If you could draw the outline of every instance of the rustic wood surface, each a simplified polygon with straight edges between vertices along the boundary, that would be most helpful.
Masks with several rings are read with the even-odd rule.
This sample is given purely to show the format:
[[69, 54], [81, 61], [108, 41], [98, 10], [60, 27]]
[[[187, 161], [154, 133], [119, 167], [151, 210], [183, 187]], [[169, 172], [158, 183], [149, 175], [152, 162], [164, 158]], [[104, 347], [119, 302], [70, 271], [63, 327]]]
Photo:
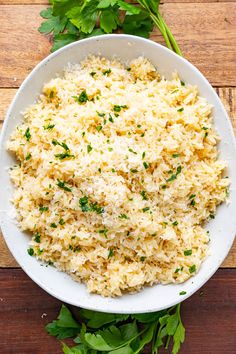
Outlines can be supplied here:
[[[236, 0], [166, 0], [162, 0], [161, 11], [179, 43], [185, 57], [198, 67], [216, 89], [224, 104], [229, 114], [236, 133]], [[0, 233], [0, 330], [1, 346], [0, 353], [7, 354], [57, 354], [61, 353], [59, 342], [45, 333], [44, 325], [56, 317], [61, 303], [47, 294], [36, 285], [19, 269], [17, 264], [9, 252]], [[215, 275], [203, 288], [204, 295], [200, 297], [200, 290], [183, 304], [183, 317], [187, 330], [186, 341], [180, 354], [235, 354], [236, 341], [235, 337], [236, 329], [236, 268], [236, 243], [222, 266], [229, 269], [220, 269]], [[48, 0], [0, 0], [0, 128], [10, 102], [22, 81], [37, 63], [50, 53], [50, 36], [43, 36], [36, 31], [41, 21], [39, 12], [47, 6]], [[165, 43], [156, 29], [152, 35], [152, 39], [160, 43]]]
[[[10, 269], [6, 270], [0, 270], [0, 284], [4, 284], [0, 293], [0, 328], [1, 348], [0, 353], [5, 354], [60, 354], [60, 342], [54, 338], [47, 335], [44, 329], [45, 324], [55, 319], [61, 306], [61, 302], [52, 297], [42, 290], [27, 277], [21, 269]], [[236, 292], [236, 274], [235, 270], [225, 269], [220, 269], [212, 278], [212, 279], [182, 305], [182, 315], [184, 324], [186, 328], [186, 340], [179, 354], [234, 354], [236, 345], [236, 308], [235, 304]], [[76, 317], [77, 309], [70, 307]], [[149, 349], [145, 353], [150, 354]], [[166, 354], [171, 353], [165, 351]]]

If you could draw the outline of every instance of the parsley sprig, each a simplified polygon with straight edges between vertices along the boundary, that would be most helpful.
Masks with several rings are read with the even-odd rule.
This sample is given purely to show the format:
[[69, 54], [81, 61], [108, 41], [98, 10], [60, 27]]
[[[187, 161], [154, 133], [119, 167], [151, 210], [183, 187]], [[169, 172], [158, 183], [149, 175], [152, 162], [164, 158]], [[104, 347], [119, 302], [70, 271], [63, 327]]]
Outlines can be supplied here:
[[67, 307], [63, 304], [57, 319], [46, 325], [46, 330], [49, 335], [57, 337], [59, 339], [73, 338], [75, 344], [72, 348], [62, 342], [62, 350], [64, 354], [83, 353], [92, 353], [94, 354], [101, 353], [140, 354], [147, 345], [151, 344], [151, 349], [150, 353], [154, 354], [158, 353], [159, 348], [163, 347], [168, 348], [172, 339], [173, 345], [172, 350], [172, 354], [177, 354], [185, 338], [185, 329], [182, 323], [180, 313], [180, 304], [171, 308], [157, 312], [152, 313], [128, 315], [126, 314], [117, 314], [105, 313], [82, 309], [78, 313], [80, 321], [76, 321]]
[[[137, 0], [138, 5], [135, 6], [124, 0], [101, 0], [85, 1], [57, 0], [51, 0], [51, 6], [39, 13], [44, 20], [38, 29], [42, 33], [46, 34], [53, 33], [53, 45], [50, 51], [54, 51], [68, 44], [83, 38], [114, 32], [119, 29], [122, 32], [148, 38], [155, 24], [165, 39], [167, 47], [176, 52], [177, 54], [182, 55], [178, 45], [174, 37], [159, 11], [159, 6], [160, 0]], [[109, 69], [105, 75], [109, 75]]]

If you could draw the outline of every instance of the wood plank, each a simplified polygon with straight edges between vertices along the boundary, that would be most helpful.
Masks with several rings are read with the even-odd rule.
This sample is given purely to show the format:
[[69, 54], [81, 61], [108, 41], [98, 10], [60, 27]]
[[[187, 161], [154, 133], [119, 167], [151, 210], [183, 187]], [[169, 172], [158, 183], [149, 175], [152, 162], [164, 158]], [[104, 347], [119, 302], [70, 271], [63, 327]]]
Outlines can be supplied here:
[[[49, 295], [41, 289], [26, 276], [22, 270], [14, 269], [4, 270], [0, 270], [1, 298], [0, 314], [1, 318], [0, 325], [1, 349], [2, 353], [7, 354], [11, 354], [15, 353], [17, 347], [17, 353], [26, 354], [39, 354], [45, 353], [61, 354], [60, 342], [54, 338], [47, 335], [44, 329], [46, 324], [56, 318], [62, 303]], [[186, 330], [186, 339], [181, 349], [181, 354], [214, 354], [230, 354], [235, 352], [236, 314], [235, 302], [236, 294], [236, 270], [219, 270], [202, 288], [182, 304], [182, 317]], [[76, 318], [78, 311], [77, 308], [69, 306]], [[161, 351], [160, 353], [170, 354], [170, 351]], [[148, 348], [144, 353], [151, 354]]]
[[[216, 88], [217, 92], [222, 100], [227, 110], [233, 124], [236, 134], [236, 88]], [[0, 251], [1, 249], [0, 258], [0, 267], [17, 267], [18, 265], [12, 256], [7, 248], [0, 232]], [[4, 118], [7, 108], [15, 94], [17, 90], [15, 89], [0, 89], [0, 95], [1, 99], [0, 108], [0, 120]], [[221, 267], [227, 267], [231, 268], [236, 267], [236, 240], [234, 245], [225, 261]]]
[[15, 89], [0, 89], [0, 95], [1, 99], [0, 104], [0, 121], [4, 120], [7, 110], [17, 90]]
[[[23, 5], [42, 4], [49, 5], [49, 1], [47, 0], [0, 0], [0, 5]], [[235, 0], [192, 0], [162, 0], [159, 2], [164, 3], [193, 3], [191, 2], [198, 3], [204, 3], [223, 2], [234, 2]], [[134, 0], [133, 2], [132, 0], [129, 2], [136, 3], [136, 1]]]
[[[235, 54], [232, 48], [236, 48], [236, 2], [224, 2], [220, 3], [165, 3], [161, 8], [166, 20], [183, 50], [185, 57], [194, 63], [206, 76], [212, 84], [219, 86], [236, 86], [236, 75]], [[41, 20], [38, 12], [46, 6], [40, 5], [0, 5], [0, 12], [2, 18], [0, 32], [0, 87], [17, 87], [36, 64], [49, 53], [50, 45], [46, 37], [36, 32]], [[164, 41], [156, 30], [151, 38], [162, 43]]]

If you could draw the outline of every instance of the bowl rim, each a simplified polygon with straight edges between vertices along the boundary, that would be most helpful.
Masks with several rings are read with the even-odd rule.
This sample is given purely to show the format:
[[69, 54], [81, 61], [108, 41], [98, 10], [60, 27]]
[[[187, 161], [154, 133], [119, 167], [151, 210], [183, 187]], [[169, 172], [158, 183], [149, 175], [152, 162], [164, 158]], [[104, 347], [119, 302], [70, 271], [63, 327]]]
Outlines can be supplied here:
[[[234, 146], [234, 150], [236, 155], [236, 141], [231, 121], [227, 113], [221, 100], [209, 82], [199, 70], [185, 58], [180, 56], [166, 47], [149, 39], [127, 34], [107, 34], [87, 38], [71, 43], [46, 56], [43, 60], [38, 63], [23, 81], [12, 100], [5, 116], [0, 136], [0, 155], [5, 148], [4, 145], [4, 139], [8, 121], [12, 110], [21, 92], [37, 71], [49, 61], [58, 56], [63, 52], [74, 46], [79, 46], [85, 42], [93, 42], [97, 40], [122, 39], [133, 40], [143, 42], [149, 42], [155, 47], [174, 56], [180, 60], [198, 75], [205, 83], [217, 101], [223, 113], [224, 117], [228, 121], [229, 134], [231, 134]], [[38, 279], [36, 274], [26, 267], [21, 264], [21, 260], [17, 253], [13, 248], [10, 241], [7, 236], [7, 232], [3, 223], [3, 214], [1, 211], [0, 216], [0, 224], [3, 236], [9, 250], [25, 273], [39, 286], [49, 294], [63, 302], [76, 306], [85, 308], [91, 310], [101, 312], [126, 314], [125, 308], [118, 311], [114, 308], [98, 309], [97, 305], [93, 306], [85, 305], [82, 300], [82, 305], [79, 305], [79, 301], [76, 303], [55, 293], [54, 290], [44, 284]], [[220, 257], [219, 261], [211, 270], [204, 279], [198, 283], [195, 287], [180, 298], [176, 296], [176, 301], [172, 301], [168, 305], [169, 308], [183, 301], [188, 298], [203, 286], [213, 275], [216, 272], [227, 256], [234, 242], [234, 238], [232, 236], [232, 240], [228, 245], [226, 253]], [[153, 306], [154, 304], [149, 308], [146, 309], [134, 310], [128, 313], [145, 313], [159, 311], [168, 307]], [[132, 303], [132, 298], [130, 298], [130, 299]]]

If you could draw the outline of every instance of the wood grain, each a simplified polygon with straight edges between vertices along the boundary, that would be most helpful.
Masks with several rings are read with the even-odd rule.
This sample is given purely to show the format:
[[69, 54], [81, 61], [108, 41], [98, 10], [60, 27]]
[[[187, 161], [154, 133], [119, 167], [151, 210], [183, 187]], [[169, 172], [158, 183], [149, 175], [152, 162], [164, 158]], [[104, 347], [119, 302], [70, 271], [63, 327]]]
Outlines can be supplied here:
[[[0, 301], [1, 301], [0, 312], [1, 319], [0, 324], [1, 352], [5, 354], [11, 354], [15, 353], [24, 354], [61, 354], [60, 342], [54, 338], [47, 335], [44, 329], [46, 324], [56, 318], [62, 303], [49, 295], [41, 289], [26, 276], [22, 270], [16, 269], [0, 270], [0, 284], [4, 284], [1, 290]], [[235, 305], [236, 291], [236, 270], [219, 270], [201, 289], [182, 304], [182, 314], [183, 322], [186, 328], [186, 339], [184, 344], [181, 349], [181, 354], [232, 354], [235, 352], [236, 340], [236, 309]], [[69, 306], [76, 318], [79, 309]], [[170, 351], [161, 351], [160, 353], [170, 354]], [[145, 353], [150, 354], [150, 350], [146, 349]]]
[[[166, 3], [160, 7], [175, 36], [184, 52], [184, 56], [196, 65], [210, 81], [213, 85], [222, 86], [236, 86], [236, 65], [234, 48], [236, 47], [236, 2], [224, 2], [220, 3]], [[50, 45], [47, 38], [36, 31], [41, 21], [39, 14], [40, 10], [46, 7], [43, 5], [0, 5], [0, 11], [2, 20], [0, 30], [0, 87], [17, 87], [36, 64], [49, 53]], [[151, 38], [163, 44], [163, 40], [157, 30], [153, 34]]]

